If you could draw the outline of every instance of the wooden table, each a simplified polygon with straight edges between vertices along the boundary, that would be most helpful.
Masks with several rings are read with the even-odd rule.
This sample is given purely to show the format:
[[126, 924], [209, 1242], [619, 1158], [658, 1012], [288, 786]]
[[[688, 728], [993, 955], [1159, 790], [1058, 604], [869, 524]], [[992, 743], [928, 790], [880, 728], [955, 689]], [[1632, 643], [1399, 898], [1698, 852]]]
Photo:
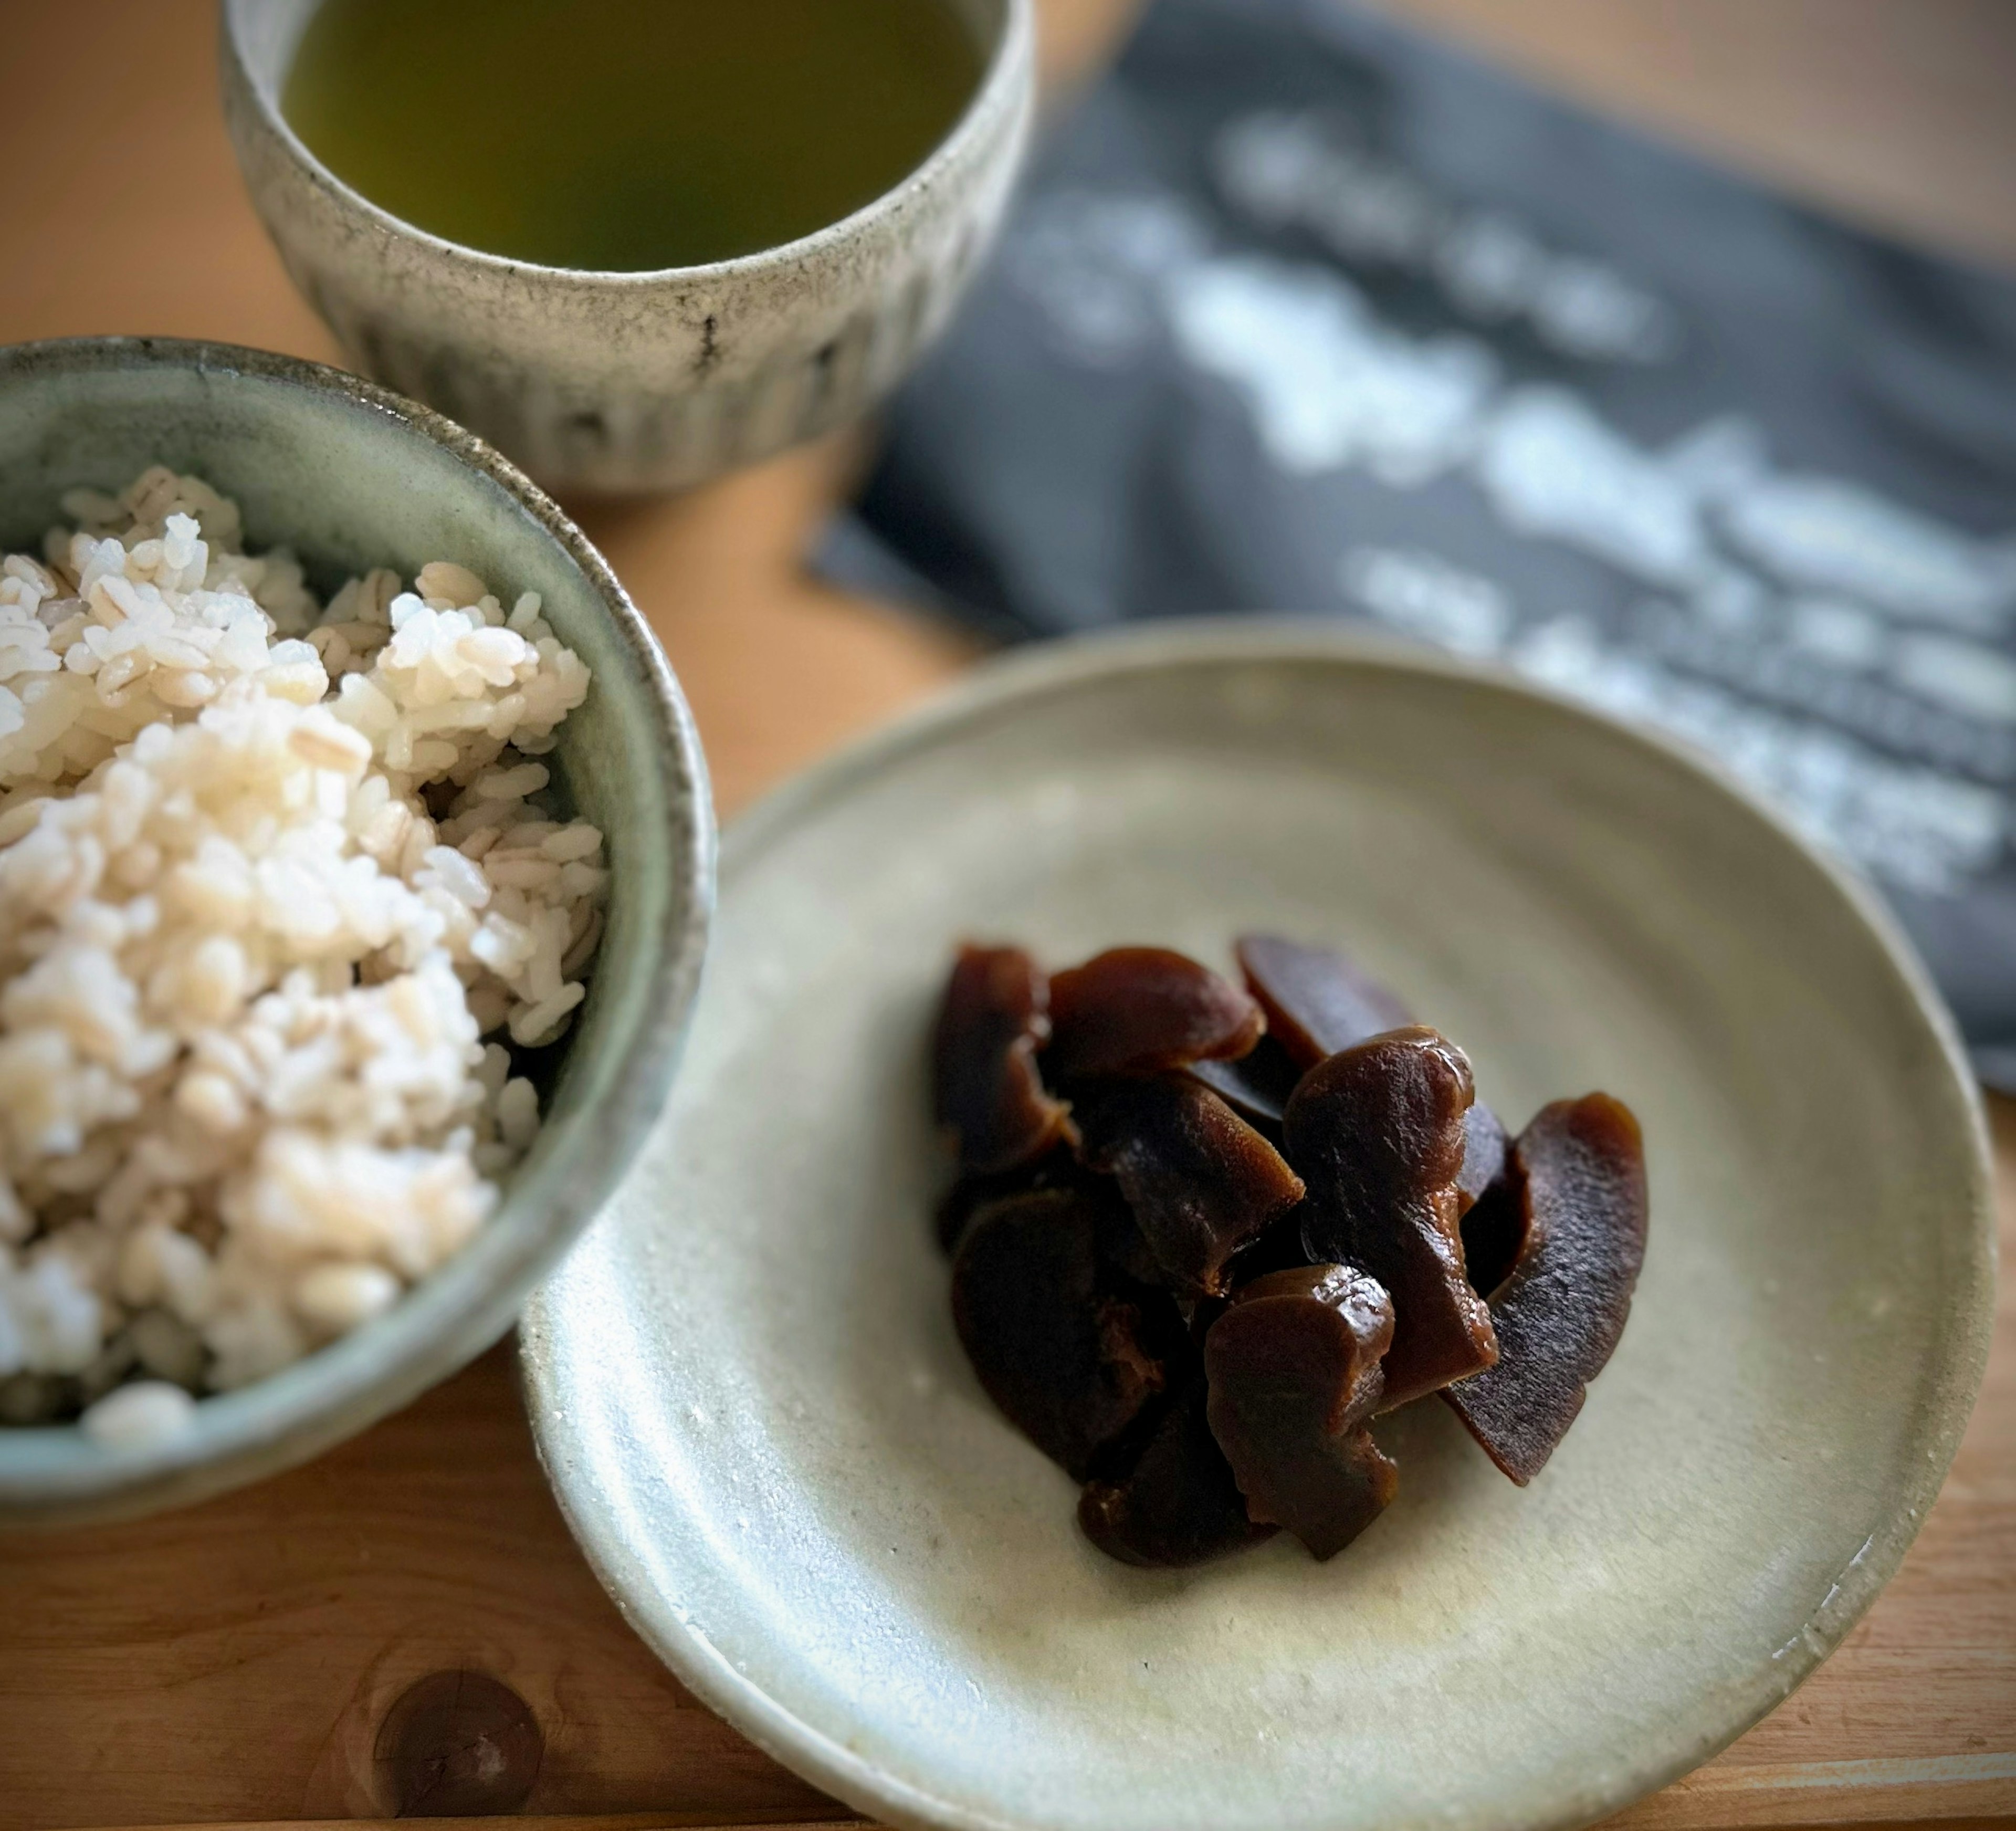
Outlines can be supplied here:
[[[392, 1775], [375, 1754], [386, 1707], [416, 1680], [445, 1670], [491, 1673], [522, 1696], [543, 1728], [546, 1753], [527, 1808], [553, 1824], [659, 1826], [842, 1815], [692, 1700], [625, 1628], [573, 1548], [535, 1465], [504, 1347], [407, 1411], [311, 1466], [202, 1508], [133, 1526], [0, 1543], [0, 1829], [373, 1817], [391, 1810]], [[2016, 262], [2016, 6], [1993, 0], [1409, 0], [1403, 10], [1845, 209], [1989, 257]], [[0, 0], [0, 341], [112, 330], [208, 337], [334, 358], [327, 335], [293, 294], [244, 202], [217, 117], [210, 0]], [[1834, 1658], [1779, 1711], [1708, 1767], [1618, 1821], [1643, 1830], [2016, 1817], [2016, 1305], [2004, 1300], [1986, 1391], [1946, 1490], [1898, 1579]], [[699, 715], [724, 812], [962, 668], [975, 651], [966, 638], [811, 582], [795, 556], [847, 479], [847, 446], [798, 456], [685, 499], [584, 517], [664, 641]], [[1091, 65], [1125, 0], [1057, 0], [1046, 20], [1053, 71]], [[2005, 1238], [2016, 1240], [2016, 1107], [1996, 1112]]]

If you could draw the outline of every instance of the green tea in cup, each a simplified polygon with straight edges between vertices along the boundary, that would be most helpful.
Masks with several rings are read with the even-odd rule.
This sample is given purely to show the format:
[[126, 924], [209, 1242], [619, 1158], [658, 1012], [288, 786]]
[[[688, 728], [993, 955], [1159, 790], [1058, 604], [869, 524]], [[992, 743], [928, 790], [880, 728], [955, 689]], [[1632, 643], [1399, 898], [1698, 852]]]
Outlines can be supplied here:
[[843, 218], [900, 182], [950, 130], [978, 84], [981, 49], [949, 0], [326, 0], [308, 23], [286, 77], [281, 102], [286, 121], [322, 165], [381, 209], [441, 239], [500, 256], [562, 269], [639, 272], [725, 260], [791, 241]]

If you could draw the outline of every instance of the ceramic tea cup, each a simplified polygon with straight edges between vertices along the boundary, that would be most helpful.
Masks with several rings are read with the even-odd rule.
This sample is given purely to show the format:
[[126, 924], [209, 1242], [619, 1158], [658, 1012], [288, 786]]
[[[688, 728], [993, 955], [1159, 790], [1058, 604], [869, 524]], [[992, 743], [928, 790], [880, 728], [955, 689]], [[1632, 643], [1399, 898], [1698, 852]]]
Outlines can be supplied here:
[[620, 494], [688, 486], [849, 422], [894, 387], [942, 327], [999, 225], [1027, 142], [1035, 86], [1031, 0], [946, 0], [985, 51], [977, 88], [950, 132], [903, 181], [851, 215], [801, 238], [743, 257], [653, 272], [581, 272], [503, 258], [442, 240], [393, 216], [338, 178], [306, 148], [282, 115], [279, 96], [318, 0], [225, 0], [221, 31], [225, 120], [253, 200], [291, 276], [363, 372], [459, 420], [555, 489]]

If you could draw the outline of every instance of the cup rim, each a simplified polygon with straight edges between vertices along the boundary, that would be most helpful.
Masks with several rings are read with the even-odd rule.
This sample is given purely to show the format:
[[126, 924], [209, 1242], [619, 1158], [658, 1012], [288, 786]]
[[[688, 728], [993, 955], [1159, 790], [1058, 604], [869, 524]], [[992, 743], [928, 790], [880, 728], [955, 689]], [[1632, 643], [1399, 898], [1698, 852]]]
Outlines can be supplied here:
[[[578, 569], [597, 603], [614, 622], [633, 677], [664, 737], [662, 773], [670, 812], [689, 806], [666, 834], [675, 919], [661, 938], [642, 994], [649, 1007], [621, 1048], [621, 1093], [571, 1116], [565, 1150], [574, 1170], [524, 1227], [494, 1234], [488, 1229], [409, 1292], [387, 1316], [245, 1387], [203, 1398], [195, 1427], [157, 1446], [117, 1451], [86, 1443], [74, 1424], [0, 1429], [0, 1530], [118, 1520], [207, 1498], [307, 1461], [364, 1429], [462, 1368], [506, 1331], [528, 1292], [593, 1218], [621, 1170], [641, 1145], [670, 1086], [698, 990], [714, 908], [717, 838], [707, 770], [697, 727], [668, 660], [606, 559], [557, 504], [494, 447], [446, 416], [367, 379], [305, 359], [221, 343], [164, 337], [77, 337], [0, 347], [0, 385], [38, 374], [153, 369], [238, 377], [333, 398], [434, 445], [509, 498]], [[10, 1447], [35, 1440], [40, 1447], [26, 1459], [9, 1456]]]
[[674, 281], [707, 282], [753, 277], [802, 262], [854, 240], [876, 219], [890, 215], [939, 182], [1000, 114], [1013, 111], [1033, 70], [1035, 47], [1034, 0], [1001, 0], [1002, 22], [978, 81], [959, 115], [923, 158], [892, 186], [842, 218], [789, 241], [715, 261], [650, 269], [577, 269], [502, 255], [436, 235], [383, 208], [328, 168], [296, 134], [266, 85], [254, 76], [240, 41], [242, 16], [259, 0], [225, 0], [220, 9], [220, 45], [230, 74], [236, 77], [264, 125], [309, 179], [343, 207], [363, 214], [383, 235], [416, 244], [436, 256], [468, 261], [503, 276], [563, 280], [617, 290]]

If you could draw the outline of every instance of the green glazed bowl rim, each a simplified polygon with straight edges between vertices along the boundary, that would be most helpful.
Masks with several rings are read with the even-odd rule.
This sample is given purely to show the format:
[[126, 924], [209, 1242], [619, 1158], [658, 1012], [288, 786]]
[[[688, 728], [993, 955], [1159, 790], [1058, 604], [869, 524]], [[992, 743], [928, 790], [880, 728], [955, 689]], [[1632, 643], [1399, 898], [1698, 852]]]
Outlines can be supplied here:
[[716, 831], [704, 755], [689, 708], [669, 663], [606, 560], [557, 504], [488, 443], [445, 416], [373, 382], [319, 362], [227, 344], [162, 337], [88, 337], [0, 346], [0, 407], [16, 384], [41, 377], [146, 370], [186, 372], [322, 397], [380, 422], [388, 449], [415, 437], [447, 453], [473, 492], [501, 497], [570, 561], [610, 621], [625, 658], [620, 681], [597, 676], [597, 688], [639, 700], [659, 740], [640, 764], [650, 772], [639, 799], [662, 806], [670, 816], [656, 870], [665, 874], [669, 919], [659, 933], [639, 933], [636, 945], [658, 949], [634, 1001], [642, 1007], [610, 1040], [621, 1055], [607, 1096], [563, 1117], [549, 1146], [478, 1236], [379, 1320], [257, 1383], [202, 1400], [190, 1429], [156, 1447], [115, 1451], [93, 1443], [74, 1426], [0, 1429], [0, 1526], [128, 1518], [204, 1498], [308, 1460], [409, 1402], [489, 1346], [512, 1325], [521, 1300], [593, 1216], [655, 1119], [672, 1079], [699, 986], [715, 899]]

